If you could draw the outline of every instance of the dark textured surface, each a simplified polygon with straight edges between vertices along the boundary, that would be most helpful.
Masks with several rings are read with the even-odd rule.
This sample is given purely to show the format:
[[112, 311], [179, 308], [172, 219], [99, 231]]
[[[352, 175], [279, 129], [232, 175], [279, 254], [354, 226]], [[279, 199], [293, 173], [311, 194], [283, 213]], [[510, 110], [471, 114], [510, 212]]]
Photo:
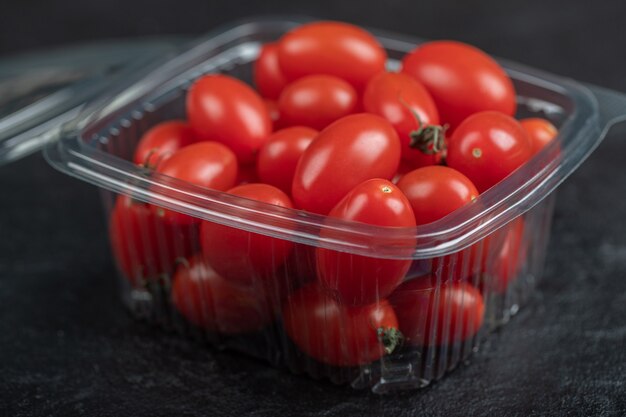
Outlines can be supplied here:
[[[97, 189], [53, 171], [39, 154], [0, 169], [0, 415], [255, 415], [259, 416], [306, 415], [342, 416], [365, 415], [626, 415], [626, 231], [624, 190], [626, 186], [626, 128], [615, 129], [584, 166], [560, 188], [545, 275], [536, 297], [465, 365], [426, 390], [390, 397], [381, 397], [290, 375], [239, 355], [219, 352], [165, 334], [132, 320], [121, 306], [108, 249]], [[525, 2], [516, 9], [505, 2], [470, 2], [460, 9], [452, 1], [403, 7], [399, 0], [362, 5], [357, 1], [274, 7], [256, 5], [246, 9], [239, 1], [221, 5], [204, 2], [192, 13], [191, 2], [180, 1], [157, 7], [145, 2], [146, 11], [129, 13], [127, 2], [112, 1], [99, 3], [66, 1], [68, 9], [59, 8], [60, 2], [29, 1], [3, 5], [0, 15], [0, 53], [80, 39], [163, 33], [200, 32], [243, 13], [290, 11], [339, 18], [426, 37], [452, 37], [472, 42], [497, 55], [612, 88], [626, 90], [623, 17], [626, 8], [621, 1], [607, 1], [586, 7], [563, 1], [541, 6]]]

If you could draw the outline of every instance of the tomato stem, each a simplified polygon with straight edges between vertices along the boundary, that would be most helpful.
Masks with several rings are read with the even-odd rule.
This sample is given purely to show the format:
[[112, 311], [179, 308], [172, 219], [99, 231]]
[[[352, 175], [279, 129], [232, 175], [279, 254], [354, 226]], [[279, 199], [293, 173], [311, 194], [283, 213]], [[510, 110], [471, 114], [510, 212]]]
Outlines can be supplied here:
[[449, 126], [433, 125], [425, 125], [417, 111], [411, 107], [398, 95], [399, 102], [411, 113], [418, 123], [418, 128], [409, 133], [410, 141], [409, 146], [414, 149], [418, 149], [425, 154], [432, 155], [442, 152], [445, 148], [445, 132]]
[[395, 328], [383, 328], [381, 327], [377, 329], [377, 335], [385, 350], [386, 354], [391, 354], [404, 343], [404, 337], [400, 330]]

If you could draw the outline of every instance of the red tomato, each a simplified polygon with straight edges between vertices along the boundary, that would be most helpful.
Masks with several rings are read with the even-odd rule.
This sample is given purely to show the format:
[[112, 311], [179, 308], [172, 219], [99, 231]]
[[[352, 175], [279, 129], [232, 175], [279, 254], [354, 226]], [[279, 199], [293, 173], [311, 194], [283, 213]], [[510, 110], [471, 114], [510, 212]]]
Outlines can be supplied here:
[[440, 163], [443, 148], [444, 134], [443, 130], [439, 125], [439, 115], [433, 99], [423, 85], [406, 74], [384, 72], [377, 75], [370, 80], [363, 95], [363, 106], [366, 112], [377, 114], [385, 118], [392, 124], [398, 135], [402, 144], [402, 159], [410, 162], [414, 168]]
[[288, 85], [281, 94], [278, 103], [281, 120], [286, 126], [301, 125], [320, 130], [336, 120], [355, 112], [358, 101], [357, 93], [351, 85], [339, 78], [327, 75], [311, 75], [299, 79]]
[[480, 50], [470, 45], [452, 41], [436, 41], [423, 44], [404, 57], [402, 71], [418, 80], [428, 89], [438, 108], [441, 121], [450, 124], [454, 130], [464, 119], [475, 113], [489, 110], [498, 111], [513, 117], [516, 110], [516, 98], [513, 83], [497, 62]]
[[399, 345], [402, 338], [397, 329], [398, 325], [394, 311], [386, 300], [382, 300], [378, 303], [365, 306], [349, 307], [340, 304], [313, 284], [298, 290], [289, 296], [283, 307], [282, 313], [285, 330], [294, 343], [305, 353], [320, 362], [336, 366], [357, 366], [372, 362], [393, 351]]
[[489, 279], [489, 288], [496, 293], [504, 293], [512, 282], [516, 279], [526, 259], [527, 252], [527, 248], [524, 242], [524, 232], [525, 228], [523, 219], [520, 217], [507, 225], [501, 233], [505, 237], [499, 242], [492, 240], [486, 244], [488, 248], [483, 256], [483, 265], [482, 269]]
[[272, 100], [276, 100], [287, 83], [287, 81], [281, 71], [278, 60], [278, 47], [276, 43], [270, 43], [263, 45], [259, 56], [255, 62], [253, 68], [254, 83], [262, 96]]
[[261, 330], [273, 320], [275, 308], [272, 299], [266, 297], [263, 291], [259, 291], [252, 287], [242, 287], [220, 276], [204, 262], [201, 257], [194, 257], [178, 266], [173, 278], [172, 295], [172, 301], [177, 310], [188, 320], [193, 324], [210, 331], [226, 334], [234, 334], [252, 332]]
[[148, 204], [133, 200], [130, 196], [120, 195], [117, 199], [109, 220], [109, 235], [113, 254], [121, 271], [134, 287], [138, 287], [144, 284], [145, 280], [153, 279], [162, 274], [169, 273], [172, 269], [176, 258], [187, 255], [192, 251], [193, 245], [191, 240], [192, 229], [188, 227], [173, 227], [161, 222], [155, 217]]
[[526, 253], [527, 249], [523, 243], [524, 229], [523, 217], [519, 217], [507, 225], [491, 234], [481, 241], [457, 253], [434, 259], [432, 265], [432, 274], [439, 274], [443, 282], [452, 281], [471, 280], [474, 275], [484, 275], [475, 282], [482, 288], [485, 283], [483, 278], [487, 278], [489, 289], [499, 293], [505, 292], [511, 282], [516, 279], [518, 274], [526, 259]]
[[481, 193], [498, 183], [532, 157], [531, 145], [527, 134], [518, 121], [501, 113], [489, 111], [475, 114], [466, 119], [455, 131], [449, 141], [447, 153], [447, 164], [467, 176], [474, 184]]
[[407, 343], [414, 346], [450, 345], [465, 341], [476, 335], [483, 324], [485, 308], [482, 296], [477, 289], [466, 283], [455, 283], [445, 284], [438, 288], [432, 285], [430, 277], [420, 277], [404, 283], [390, 296], [389, 301], [395, 310], [402, 334], [404, 335]]
[[[200, 142], [181, 149], [159, 166], [157, 172], [172, 177], [197, 185], [220, 191], [225, 191], [233, 186], [237, 177], [237, 163], [235, 155], [225, 146], [216, 142]], [[172, 224], [185, 225], [201, 222], [197, 218], [156, 206], [154, 206], [157, 216]]]
[[264, 101], [272, 122], [272, 126], [273, 132], [282, 128], [283, 124], [280, 117], [280, 113], [277, 101], [265, 99]]
[[[317, 253], [317, 266], [319, 282], [326, 288], [334, 292], [344, 304], [355, 305], [369, 304], [389, 295], [400, 283], [411, 265], [411, 260], [384, 259], [355, 255], [350, 253], [318, 248]], [[381, 226], [396, 227], [415, 227], [415, 218], [410, 203], [401, 191], [389, 181], [380, 179], [371, 179], [360, 184], [347, 194], [329, 213], [329, 217]], [[332, 237], [332, 231], [321, 231], [321, 237]]]
[[323, 130], [304, 152], [297, 166], [292, 187], [292, 196], [297, 207], [315, 213], [326, 214], [353, 188], [367, 179], [376, 178], [391, 179], [397, 170], [400, 160], [400, 143], [395, 131], [389, 122], [379, 116], [368, 114], [356, 114], [340, 119]]
[[430, 166], [419, 168], [404, 175], [397, 184], [399, 189], [406, 195], [414, 212], [416, 224], [420, 225], [430, 223], [446, 216], [461, 207], [477, 198], [479, 194], [472, 182], [465, 176], [452, 168], [441, 166]]
[[[272, 275], [284, 262], [289, 255], [293, 245], [291, 241], [279, 239], [207, 221], [201, 224], [200, 239], [201, 247], [205, 258], [218, 274], [231, 281], [246, 284], [252, 284], [272, 279]], [[283, 207], [292, 208], [291, 202], [288, 196], [277, 188], [266, 184], [246, 184], [234, 188], [228, 191], [229, 194]]]
[[529, 118], [520, 120], [520, 123], [527, 133], [531, 143], [532, 153], [534, 155], [540, 151], [558, 135], [558, 131], [554, 125], [547, 120], [539, 118]]
[[266, 140], [272, 129], [272, 122], [266, 105], [261, 97], [251, 88], [241, 81], [226, 75], [207, 75], [197, 80], [191, 87], [187, 95], [187, 113], [190, 123], [204, 140], [211, 140], [220, 142], [228, 146], [235, 154], [241, 164], [253, 163], [258, 150]]
[[186, 122], [178, 120], [163, 122], [156, 125], [143, 134], [135, 150], [134, 157], [134, 163], [148, 168], [155, 169], [160, 164], [180, 149], [194, 142], [195, 140], [195, 132]]
[[319, 131], [306, 127], [297, 126], [280, 130], [272, 134], [266, 143], [260, 150], [257, 162], [257, 173], [261, 181], [279, 188], [287, 194], [291, 193], [291, 188], [297, 164], [301, 156], [309, 145], [317, 135]]
[[308, 75], [317, 74], [333, 75], [343, 79], [352, 84], [359, 92], [363, 89], [370, 78], [385, 69], [386, 53], [375, 38], [363, 29], [353, 25], [338, 22], [322, 21], [302, 25], [284, 35], [279, 42], [278, 51], [280, 67], [284, 75], [291, 81]]

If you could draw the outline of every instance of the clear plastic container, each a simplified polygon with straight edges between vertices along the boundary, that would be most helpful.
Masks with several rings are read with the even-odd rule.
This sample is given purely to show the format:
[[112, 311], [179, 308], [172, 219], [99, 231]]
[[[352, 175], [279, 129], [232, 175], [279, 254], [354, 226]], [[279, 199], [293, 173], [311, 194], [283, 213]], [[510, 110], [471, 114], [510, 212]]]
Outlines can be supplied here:
[[[205, 73], [222, 72], [250, 82], [252, 65], [262, 43], [274, 40], [301, 22], [286, 20], [260, 20], [242, 24], [211, 34], [175, 57], [126, 73], [108, 86], [109, 94], [97, 95], [78, 116], [49, 138], [46, 154], [52, 166], [101, 188], [108, 223], [117, 201], [127, 197], [223, 225], [292, 242], [290, 257], [271, 266], [274, 272], [270, 296], [261, 296], [261, 277], [252, 273], [242, 301], [254, 313], [249, 331], [239, 332], [230, 325], [233, 318], [226, 298], [212, 296], [219, 289], [211, 287], [190, 304], [200, 304], [206, 319], [218, 325], [196, 325], [187, 320], [172, 303], [173, 271], [187, 267], [184, 262], [168, 258], [166, 267], [155, 265], [154, 270], [168, 269], [166, 274], [143, 271], [132, 277], [121, 264], [119, 278], [125, 303], [135, 316], [222, 348], [234, 349], [262, 359], [276, 366], [358, 388], [370, 387], [377, 393], [424, 386], [453, 369], [479, 347], [479, 343], [492, 330], [508, 320], [528, 298], [542, 274], [554, 204], [554, 189], [587, 158], [604, 136], [609, 126], [626, 114], [626, 98], [620, 94], [557, 77], [512, 63], [502, 62], [517, 86], [519, 115], [546, 117], [559, 127], [558, 140], [473, 203], [432, 224], [411, 228], [392, 229], [343, 221], [248, 200], [151, 173], [131, 163], [133, 151], [143, 133], [159, 121], [185, 117], [184, 98], [190, 84]], [[282, 311], [290, 307], [286, 294], [316, 278], [316, 251], [319, 247], [363, 256], [406, 261], [412, 264], [404, 281], [424, 280], [419, 314], [412, 318], [423, 342], [406, 344], [372, 362], [351, 366], [333, 366], [311, 358], [285, 333]], [[129, 233], [137, 233], [144, 244], [130, 249], [134, 255], [160, 262], [158, 253], [168, 253], [170, 231], [153, 218], [126, 228]], [[460, 297], [458, 309], [451, 308], [445, 290], [454, 281], [472, 287], [485, 304], [482, 324], [464, 320], [459, 311], [471, 299]], [[422, 41], [373, 31], [389, 54], [389, 68], [396, 68], [402, 56]], [[180, 254], [200, 253], [197, 228], [172, 232], [182, 237], [175, 251]], [[336, 336], [343, 347], [347, 347], [350, 323], [341, 322]], [[308, 342], [329, 350], [324, 331], [317, 339]], [[155, 254], [146, 254], [148, 242], [156, 242]], [[251, 255], [243, 250], [239, 257], [244, 261]]]

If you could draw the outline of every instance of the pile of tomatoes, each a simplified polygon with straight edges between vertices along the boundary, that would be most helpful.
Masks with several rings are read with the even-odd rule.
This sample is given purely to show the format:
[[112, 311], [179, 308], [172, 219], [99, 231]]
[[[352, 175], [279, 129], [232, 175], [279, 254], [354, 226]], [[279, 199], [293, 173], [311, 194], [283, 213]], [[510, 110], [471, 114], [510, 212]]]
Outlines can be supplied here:
[[[206, 75], [195, 81], [186, 95], [186, 120], [163, 121], [144, 134], [135, 151], [134, 162], [154, 172], [251, 200], [349, 221], [389, 227], [410, 228], [436, 221], [474, 200], [520, 167], [557, 135], [556, 128], [544, 119], [515, 120], [516, 96], [513, 83], [497, 62], [478, 49], [458, 42], [439, 41], [422, 44], [403, 58], [400, 72], [386, 71], [387, 53], [373, 36], [359, 27], [339, 22], [315, 22], [296, 27], [274, 43], [264, 44], [254, 66], [254, 87], [223, 73]], [[166, 276], [172, 303], [184, 319], [208, 331], [231, 335], [258, 331], [278, 320], [296, 347], [318, 361], [337, 366], [355, 366], [368, 363], [396, 350], [402, 342], [409, 346], [441, 346], [462, 342], [474, 336], [483, 324], [485, 280], [469, 279], [468, 275], [494, 276], [489, 291], [504, 292], [525, 258], [522, 219], [458, 254], [432, 260], [430, 274], [405, 281], [412, 262], [404, 259], [382, 259], [302, 245], [195, 218], [122, 195], [117, 200], [110, 219], [110, 236], [118, 265], [134, 287]], [[331, 231], [321, 229], [320, 236], [332, 238]]]

